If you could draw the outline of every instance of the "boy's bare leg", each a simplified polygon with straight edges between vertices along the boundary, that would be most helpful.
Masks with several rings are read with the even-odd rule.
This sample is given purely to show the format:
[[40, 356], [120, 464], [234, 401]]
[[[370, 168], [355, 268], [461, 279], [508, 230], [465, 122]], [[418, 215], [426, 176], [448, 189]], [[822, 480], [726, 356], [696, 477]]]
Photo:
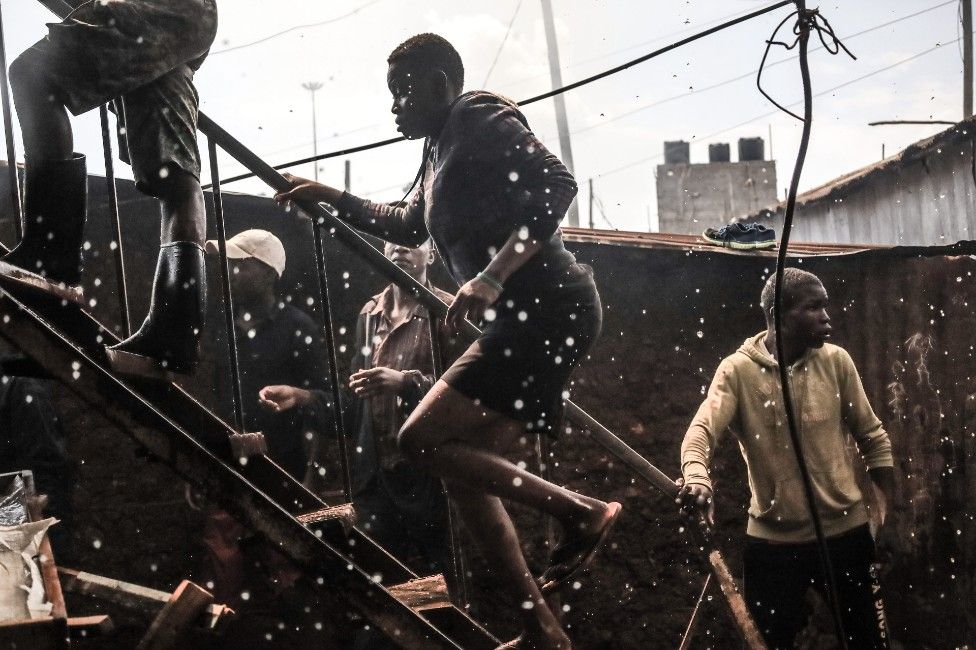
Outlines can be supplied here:
[[507, 592], [513, 600], [511, 604], [521, 612], [525, 632], [523, 637], [526, 647], [563, 649], [570, 648], [570, 643], [557, 618], [548, 607], [525, 561], [514, 526], [500, 499], [456, 483], [447, 482], [446, 486], [468, 530], [476, 539], [483, 556], [491, 569], [499, 574], [500, 582], [510, 588]]
[[18, 58], [10, 65], [9, 79], [17, 112], [21, 125], [26, 159], [65, 160], [71, 157], [73, 150], [73, 137], [68, 112], [58, 97], [58, 93], [37, 70], [31, 70], [32, 64], [23, 58]]
[[206, 217], [203, 193], [199, 181], [192, 175], [176, 167], [166, 168], [167, 178], [160, 184], [159, 193], [161, 216], [161, 244], [176, 242], [192, 242], [203, 246], [205, 236], [205, 221]]
[[478, 406], [465, 396], [441, 381], [427, 394], [405, 423], [399, 441], [402, 449], [415, 463], [448, 482], [481, 491], [524, 504], [556, 518], [567, 532], [586, 532], [603, 526], [608, 509], [605, 502], [573, 492], [544, 480], [499, 455], [516, 446], [525, 435], [524, 424]]

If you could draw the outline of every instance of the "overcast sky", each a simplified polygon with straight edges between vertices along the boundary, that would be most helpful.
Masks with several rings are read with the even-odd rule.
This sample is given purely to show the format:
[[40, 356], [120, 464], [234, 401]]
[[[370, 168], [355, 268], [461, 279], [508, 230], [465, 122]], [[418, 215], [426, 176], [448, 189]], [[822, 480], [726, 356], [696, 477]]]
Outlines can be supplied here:
[[[311, 155], [313, 148], [310, 93], [302, 88], [302, 82], [323, 82], [317, 98], [319, 153], [395, 136], [385, 81], [386, 56], [399, 42], [417, 32], [436, 31], [457, 46], [466, 64], [466, 89], [487, 88], [520, 100], [550, 89], [540, 0], [222, 0], [219, 32], [210, 57], [196, 77], [204, 111], [247, 145], [275, 164]], [[758, 66], [766, 38], [789, 10], [781, 9], [565, 95], [584, 224], [588, 199], [585, 188], [591, 177], [609, 223], [597, 212], [597, 226], [641, 231], [656, 223], [654, 174], [665, 140], [691, 140], [692, 162], [706, 162], [709, 142], [730, 142], [748, 136], [772, 137], [772, 154], [778, 165], [780, 195], [787, 184], [800, 133], [799, 122], [779, 114], [757, 91], [751, 74]], [[868, 122], [887, 119], [960, 119], [962, 115], [961, 51], [956, 0], [835, 0], [819, 6], [841, 37], [866, 32], [845, 41], [859, 60], [815, 51], [811, 57], [815, 98], [813, 140], [800, 188], [809, 188], [880, 158], [883, 144], [888, 155], [946, 127], [931, 126], [868, 127]], [[728, 18], [772, 3], [748, 0], [553, 0], [564, 83], [594, 74]], [[376, 199], [395, 200], [413, 177], [420, 159], [420, 144], [413, 142], [352, 156], [352, 190]], [[44, 34], [51, 14], [31, 0], [3, 3], [8, 61]], [[769, 69], [767, 87], [782, 103], [792, 104], [802, 98], [795, 60]], [[76, 148], [89, 154], [91, 172], [102, 173], [97, 112], [75, 120]], [[559, 153], [552, 100], [525, 107], [530, 124], [554, 152]], [[342, 159], [320, 163], [320, 179], [341, 186], [343, 176]], [[262, 183], [252, 180], [229, 185], [228, 190], [267, 193]], [[225, 177], [242, 171], [228, 158], [220, 170]], [[779, 48], [771, 55], [771, 63], [793, 55]], [[295, 173], [312, 176], [311, 165], [294, 169]], [[824, 91], [854, 81], [835, 92]]]

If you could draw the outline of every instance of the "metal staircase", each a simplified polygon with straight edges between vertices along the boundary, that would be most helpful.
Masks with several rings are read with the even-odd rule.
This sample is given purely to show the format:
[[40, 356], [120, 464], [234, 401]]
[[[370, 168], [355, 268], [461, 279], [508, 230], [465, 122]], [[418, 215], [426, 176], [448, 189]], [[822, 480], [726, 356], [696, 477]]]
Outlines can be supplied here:
[[[265, 455], [234, 459], [228, 438], [235, 431], [177, 385], [120, 378], [111, 371], [102, 347], [117, 338], [84, 309], [69, 301], [38, 295], [0, 278], [0, 335], [33, 359], [40, 367], [127, 433], [150, 452], [291, 558], [321, 585], [324, 596], [343, 599], [405, 648], [494, 648], [499, 641], [443, 597], [413, 608], [406, 601], [416, 599], [416, 589], [408, 585], [419, 578], [357, 529], [347, 524], [352, 506], [333, 507], [313, 495]], [[444, 593], [436, 580], [428, 586], [435, 593]]]

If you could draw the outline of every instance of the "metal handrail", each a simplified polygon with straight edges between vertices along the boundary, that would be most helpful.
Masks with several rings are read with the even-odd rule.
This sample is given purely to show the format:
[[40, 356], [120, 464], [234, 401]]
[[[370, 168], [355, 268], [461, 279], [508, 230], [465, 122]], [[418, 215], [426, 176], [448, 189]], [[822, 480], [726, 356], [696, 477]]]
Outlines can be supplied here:
[[21, 204], [19, 190], [19, 181], [16, 162], [16, 151], [14, 140], [12, 122], [12, 113], [10, 109], [10, 101], [5, 44], [5, 40], [2, 27], [3, 23], [2, 8], [0, 6], [0, 101], [2, 101], [2, 114], [4, 122], [4, 132], [6, 147], [11, 200], [15, 216], [16, 235], [18, 240], [22, 237]]
[[127, 287], [120, 216], [112, 147], [107, 105], [102, 105], [99, 109], [108, 198], [114, 232], [115, 244], [114, 253], [116, 268], [117, 289], [119, 296], [119, 306], [121, 314], [121, 326], [124, 335], [122, 339], [128, 338], [132, 333]]
[[212, 140], [208, 140], [208, 148], [212, 181], [211, 194], [217, 234], [219, 264], [222, 294], [224, 302], [225, 322], [229, 362], [232, 379], [232, 401], [236, 428], [239, 433], [246, 433], [243, 412], [243, 400], [240, 373], [233, 298], [230, 283], [230, 270], [226, 246], [226, 232], [217, 154], [217, 144]]
[[338, 371], [338, 359], [334, 334], [333, 320], [329, 290], [324, 243], [320, 229], [313, 227], [313, 242], [321, 311], [329, 364], [329, 376], [335, 416], [332, 421], [337, 441], [340, 471], [344, 494], [347, 502], [352, 502], [352, 484], [347, 439], [344, 420], [342, 416], [341, 387]]
[[[452, 600], [456, 606], [462, 609], [467, 609], [469, 602], [466, 565], [461, 542], [461, 532], [459, 524], [460, 518], [454, 503], [444, 485], [442, 487], [446, 501], [446, 509], [449, 538], [451, 550], [452, 571], [454, 578], [456, 593], [451, 594]], [[433, 371], [435, 379], [439, 379], [443, 373], [443, 365], [444, 357], [440, 339], [432, 317], [428, 314], [427, 320], [431, 349]]]

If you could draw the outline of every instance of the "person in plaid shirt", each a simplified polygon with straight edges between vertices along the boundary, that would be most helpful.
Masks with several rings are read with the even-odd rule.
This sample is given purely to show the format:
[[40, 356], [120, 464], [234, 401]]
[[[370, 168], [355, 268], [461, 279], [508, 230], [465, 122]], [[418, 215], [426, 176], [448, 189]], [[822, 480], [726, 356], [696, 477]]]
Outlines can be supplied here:
[[[447, 313], [447, 324], [458, 329], [466, 318], [482, 325], [482, 334], [427, 393], [399, 432], [399, 448], [418, 466], [445, 481], [467, 527], [480, 542], [483, 555], [523, 618], [524, 633], [508, 647], [571, 648], [571, 643], [542, 594], [566, 583], [599, 549], [620, 512], [621, 506], [581, 495], [545, 481], [506, 459], [503, 454], [530, 443], [530, 434], [556, 434], [569, 376], [596, 340], [602, 324], [602, 308], [590, 267], [579, 264], [565, 247], [558, 226], [578, 190], [572, 174], [532, 133], [524, 116], [512, 101], [487, 91], [462, 92], [464, 71], [460, 56], [444, 38], [424, 33], [404, 42], [390, 54], [387, 80], [398, 130], [409, 139], [426, 139], [418, 187], [405, 206], [375, 203], [306, 179], [291, 177], [293, 188], [278, 195], [277, 200], [323, 201], [335, 206], [344, 220], [359, 229], [396, 243], [415, 247], [430, 237], [443, 261], [461, 287]], [[541, 578], [532, 578], [502, 498], [522, 503], [557, 518], [564, 534]]]

